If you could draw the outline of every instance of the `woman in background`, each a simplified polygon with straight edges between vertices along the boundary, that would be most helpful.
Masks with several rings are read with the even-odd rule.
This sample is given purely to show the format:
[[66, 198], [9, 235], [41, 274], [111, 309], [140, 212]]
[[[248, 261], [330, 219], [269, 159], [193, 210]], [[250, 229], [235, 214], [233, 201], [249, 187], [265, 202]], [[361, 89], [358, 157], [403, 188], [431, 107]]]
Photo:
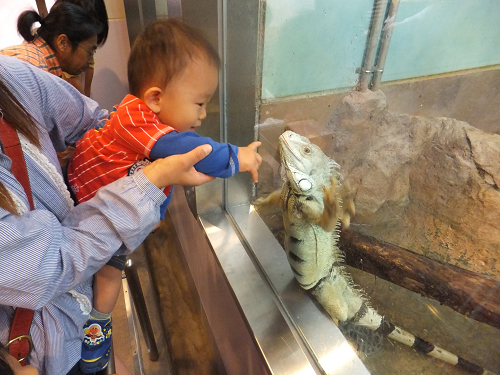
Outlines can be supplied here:
[[[81, 74], [87, 71], [86, 80], [92, 80], [93, 68], [89, 69], [94, 63], [95, 50], [106, 41], [109, 29], [106, 8], [103, 0], [58, 0], [51, 9], [48, 15], [43, 18], [33, 10], [23, 12], [18, 18], [18, 32], [26, 40], [23, 44], [6, 48], [0, 51], [1, 54], [15, 57], [66, 80], [84, 94], [84, 88], [81, 81]], [[74, 151], [73, 147], [68, 147], [66, 150], [58, 153], [60, 164], [66, 165]], [[32, 29], [36, 21], [42, 25], [33, 33]], [[84, 85], [90, 90], [90, 81]]]
[[[95, 19], [99, 22], [102, 27], [101, 31], [97, 36], [97, 44], [99, 48], [104, 44], [107, 38], [109, 29], [108, 18], [107, 12], [104, 0], [57, 0], [54, 5], [63, 2], [69, 2], [74, 4], [80, 6], [88, 12], [93, 15]], [[90, 64], [85, 72], [78, 75], [72, 75], [63, 71], [63, 78], [74, 86], [86, 96], [90, 97], [92, 80], [93, 80], [95, 59], [94, 56], [94, 61]]]
[[[18, 32], [26, 40], [23, 44], [6, 48], [0, 51], [1, 54], [15, 57], [62, 78], [64, 72], [70, 75], [79, 75], [87, 70], [94, 61], [94, 55], [97, 47], [106, 41], [108, 30], [107, 15], [105, 7], [98, 7], [99, 13], [90, 4], [86, 8], [68, 1], [60, 1], [53, 6], [47, 16], [43, 18], [34, 10], [25, 11], [18, 17]], [[40, 27], [33, 33], [31, 32], [36, 21], [40, 23]], [[85, 4], [88, 0], [79, 0], [78, 3]], [[96, 5], [104, 0], [95, 0]], [[102, 22], [105, 17], [106, 23]]]

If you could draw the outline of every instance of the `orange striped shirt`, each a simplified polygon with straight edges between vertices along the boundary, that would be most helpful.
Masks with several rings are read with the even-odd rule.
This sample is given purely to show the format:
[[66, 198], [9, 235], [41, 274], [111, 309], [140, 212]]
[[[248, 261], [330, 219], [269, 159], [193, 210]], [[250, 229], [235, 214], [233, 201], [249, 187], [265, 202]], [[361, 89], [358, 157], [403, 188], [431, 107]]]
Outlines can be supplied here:
[[20, 45], [8, 47], [4, 49], [0, 50], [0, 54], [15, 57], [39, 68], [57, 76], [62, 77], [62, 70], [59, 62], [53, 50], [43, 38], [37, 35], [32, 42], [24, 42]]
[[104, 186], [124, 176], [128, 175], [130, 167], [140, 160], [149, 157], [152, 147], [161, 136], [175, 130], [171, 127], [160, 122], [158, 116], [147, 107], [146, 103], [129, 93], [117, 107], [117, 111], [113, 112], [103, 128], [89, 130], [82, 139], [77, 142], [75, 151], [68, 167], [68, 177], [69, 183], [79, 203], [92, 198], [100, 187]]

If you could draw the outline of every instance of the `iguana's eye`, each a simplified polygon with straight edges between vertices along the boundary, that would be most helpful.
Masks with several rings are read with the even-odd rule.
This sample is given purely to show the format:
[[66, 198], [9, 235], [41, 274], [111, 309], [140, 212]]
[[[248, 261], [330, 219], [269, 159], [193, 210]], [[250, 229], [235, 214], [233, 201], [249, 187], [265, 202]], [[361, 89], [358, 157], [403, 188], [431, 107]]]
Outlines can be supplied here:
[[307, 146], [306, 145], [303, 149], [304, 153], [306, 154], [310, 154], [311, 152], [311, 148], [310, 148]]

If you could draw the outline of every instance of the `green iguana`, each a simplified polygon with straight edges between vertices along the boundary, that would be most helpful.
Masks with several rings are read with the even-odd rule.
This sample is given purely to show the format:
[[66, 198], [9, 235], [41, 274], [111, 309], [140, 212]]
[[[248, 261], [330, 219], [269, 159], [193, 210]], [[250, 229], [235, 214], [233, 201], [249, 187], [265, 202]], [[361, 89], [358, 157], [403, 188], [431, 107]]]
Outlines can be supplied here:
[[405, 331], [386, 320], [370, 305], [360, 287], [356, 286], [343, 265], [344, 255], [337, 246], [340, 222], [346, 229], [354, 212], [354, 205], [352, 199], [342, 184], [342, 177], [338, 170], [340, 165], [325, 155], [319, 147], [311, 143], [308, 139], [290, 131], [286, 131], [279, 138], [283, 184], [282, 188], [255, 202], [257, 208], [278, 204], [283, 212], [285, 235], [285, 246], [287, 257], [294, 275], [299, 284], [313, 295], [337, 324], [347, 322], [368, 328], [384, 336], [409, 346], [419, 351], [469, 371], [474, 374], [494, 374], [478, 366]]

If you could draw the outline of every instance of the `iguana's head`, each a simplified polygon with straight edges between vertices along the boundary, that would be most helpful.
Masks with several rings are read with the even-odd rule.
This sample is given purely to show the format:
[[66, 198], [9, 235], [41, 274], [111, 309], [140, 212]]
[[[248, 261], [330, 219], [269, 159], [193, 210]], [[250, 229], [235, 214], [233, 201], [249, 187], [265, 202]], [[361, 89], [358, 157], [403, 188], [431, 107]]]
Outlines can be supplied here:
[[291, 183], [292, 189], [299, 193], [304, 193], [306, 194], [319, 186], [324, 186], [328, 184], [333, 173], [338, 174], [336, 170], [339, 166], [335, 161], [326, 156], [320, 148], [312, 143], [306, 138], [298, 134], [291, 131], [286, 131], [280, 136], [279, 141], [282, 170], [282, 177]]

